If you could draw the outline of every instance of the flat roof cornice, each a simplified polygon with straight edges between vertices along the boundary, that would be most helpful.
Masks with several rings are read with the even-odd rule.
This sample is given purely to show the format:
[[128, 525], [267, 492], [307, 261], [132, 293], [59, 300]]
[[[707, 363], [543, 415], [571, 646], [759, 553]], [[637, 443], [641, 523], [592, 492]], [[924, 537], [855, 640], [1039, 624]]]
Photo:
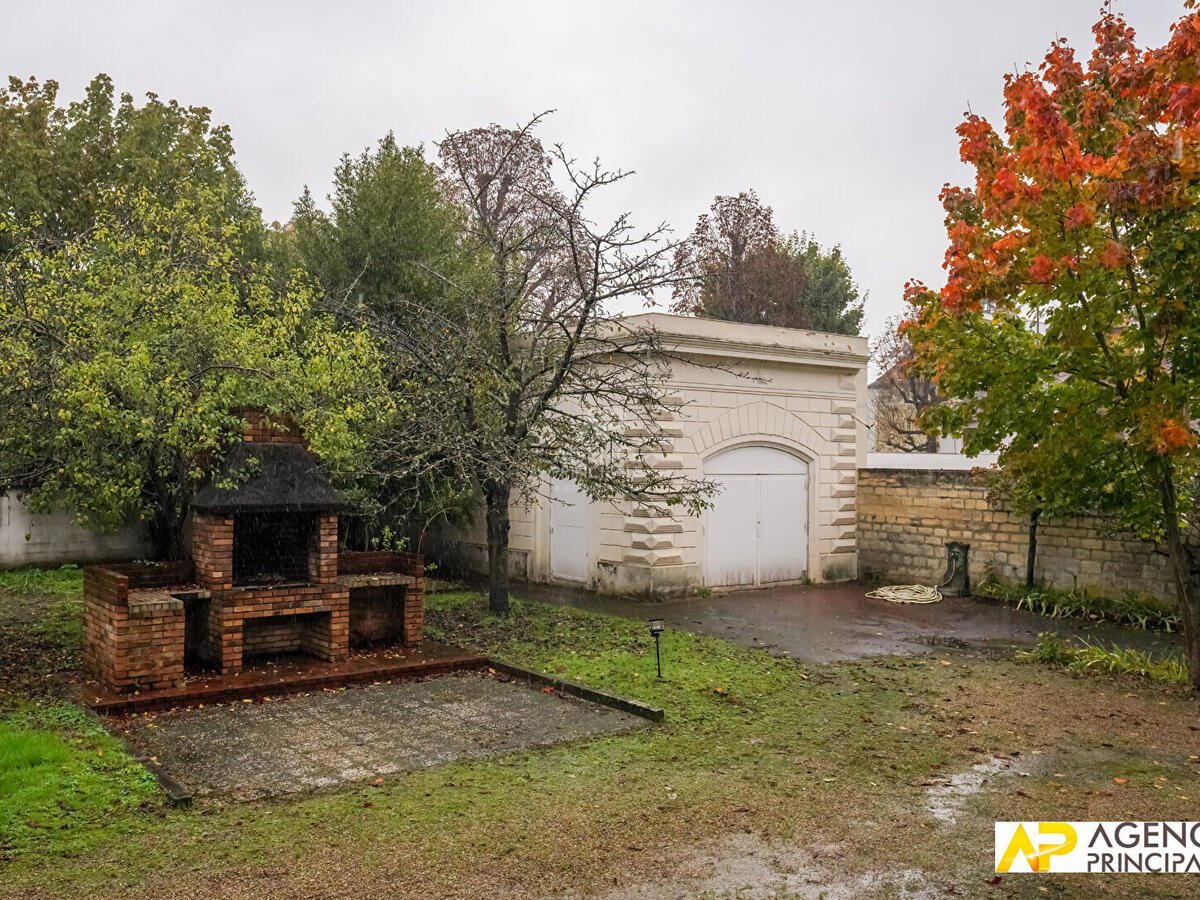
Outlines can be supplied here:
[[717, 357], [830, 367], [857, 370], [866, 366], [868, 361], [867, 338], [806, 330], [673, 315], [662, 313], [647, 313], [624, 317], [621, 321], [631, 328], [642, 326], [656, 330], [665, 345], [677, 352]]

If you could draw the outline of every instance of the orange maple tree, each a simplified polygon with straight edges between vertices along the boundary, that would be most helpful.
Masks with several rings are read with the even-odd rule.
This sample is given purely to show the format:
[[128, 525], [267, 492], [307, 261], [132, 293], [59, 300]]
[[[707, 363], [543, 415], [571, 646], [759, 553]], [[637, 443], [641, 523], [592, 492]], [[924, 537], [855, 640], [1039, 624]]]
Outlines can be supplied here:
[[1039, 69], [1005, 76], [1003, 130], [970, 113], [958, 128], [962, 159], [975, 170], [974, 184], [942, 189], [949, 243], [945, 258], [946, 282], [939, 292], [911, 282], [906, 294], [918, 312], [904, 327], [915, 352], [914, 370], [933, 379], [948, 402], [926, 412], [924, 422], [942, 433], [962, 434], [967, 453], [998, 448], [1005, 477], [1014, 491], [1051, 515], [1096, 511], [1161, 543], [1169, 561], [1186, 634], [1191, 679], [1200, 688], [1200, 553], [1190, 539], [1198, 491], [1196, 398], [1200, 384], [1200, 19], [1190, 1], [1163, 47], [1140, 49], [1126, 20], [1107, 9], [1094, 27], [1095, 47], [1083, 63], [1064, 39], [1052, 44]]

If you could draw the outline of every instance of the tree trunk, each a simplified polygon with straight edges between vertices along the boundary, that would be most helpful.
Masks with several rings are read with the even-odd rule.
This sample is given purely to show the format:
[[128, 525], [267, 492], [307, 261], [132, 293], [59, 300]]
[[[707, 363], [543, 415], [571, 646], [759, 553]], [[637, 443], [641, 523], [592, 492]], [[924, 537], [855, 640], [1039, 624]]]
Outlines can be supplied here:
[[155, 558], [159, 560], [174, 560], [186, 558], [183, 544], [183, 518], [175, 514], [172, 502], [168, 500], [160, 504], [149, 524], [149, 535]]
[[1026, 578], [1025, 583], [1027, 588], [1034, 588], [1037, 551], [1037, 531], [1041, 510], [1036, 509], [1031, 512], [1030, 517], [1026, 572]]
[[1191, 551], [1185, 544], [1180, 530], [1175, 486], [1170, 469], [1165, 469], [1160, 477], [1160, 490], [1165, 522], [1165, 538], [1182, 621], [1186, 647], [1186, 657], [1191, 685], [1195, 689], [1200, 689], [1200, 637], [1197, 633], [1197, 628], [1200, 624], [1200, 589], [1198, 589]]
[[483, 485], [486, 507], [489, 577], [489, 607], [492, 612], [503, 615], [509, 613], [509, 577], [508, 558], [510, 521], [509, 514], [509, 504], [511, 492], [511, 483], [488, 480]]

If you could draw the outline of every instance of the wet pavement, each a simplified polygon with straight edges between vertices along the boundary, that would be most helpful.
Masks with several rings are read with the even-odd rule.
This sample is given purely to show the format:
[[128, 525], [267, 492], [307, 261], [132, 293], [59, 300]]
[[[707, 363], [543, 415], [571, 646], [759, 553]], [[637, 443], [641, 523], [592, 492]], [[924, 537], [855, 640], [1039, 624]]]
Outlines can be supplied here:
[[603, 734], [621, 733], [649, 725], [647, 720], [603, 706], [483, 674], [463, 673], [417, 682], [382, 684], [305, 694], [260, 703], [238, 702], [131, 717], [123, 722], [128, 736], [197, 796], [215, 795], [234, 800], [249, 800], [383, 778], [396, 773], [435, 766], [458, 759], [482, 757]]
[[1177, 649], [1178, 636], [1077, 619], [1058, 619], [971, 598], [946, 598], [935, 604], [899, 604], [865, 597], [871, 587], [853, 584], [790, 587], [718, 594], [707, 598], [651, 602], [603, 596], [575, 589], [544, 585], [523, 586], [519, 593], [537, 600], [638, 619], [660, 617], [671, 627], [720, 637], [745, 646], [770, 650], [805, 662], [826, 663], [884, 655], [911, 655], [927, 653], [935, 647], [1005, 652], [1033, 644], [1039, 632], [1051, 632], [1073, 640], [1160, 651]]

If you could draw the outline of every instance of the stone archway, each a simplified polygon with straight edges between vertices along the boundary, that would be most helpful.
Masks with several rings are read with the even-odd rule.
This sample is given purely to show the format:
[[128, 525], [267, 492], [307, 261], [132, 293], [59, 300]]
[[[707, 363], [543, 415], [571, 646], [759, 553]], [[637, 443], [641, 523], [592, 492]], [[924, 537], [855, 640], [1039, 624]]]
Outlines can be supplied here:
[[808, 576], [808, 540], [811, 512], [809, 498], [809, 461], [797, 454], [768, 443], [748, 442], [721, 449], [704, 460], [704, 475], [719, 487], [711, 508], [705, 512], [703, 566], [704, 583], [713, 587], [744, 588], [799, 581]]
[[829, 441], [821, 437], [817, 431], [794, 413], [780, 406], [763, 401], [757, 402], [734, 408], [696, 430], [692, 436], [695, 452], [701, 456], [708, 456], [712, 450], [754, 441], [777, 444], [813, 463], [822, 455], [833, 452]]

